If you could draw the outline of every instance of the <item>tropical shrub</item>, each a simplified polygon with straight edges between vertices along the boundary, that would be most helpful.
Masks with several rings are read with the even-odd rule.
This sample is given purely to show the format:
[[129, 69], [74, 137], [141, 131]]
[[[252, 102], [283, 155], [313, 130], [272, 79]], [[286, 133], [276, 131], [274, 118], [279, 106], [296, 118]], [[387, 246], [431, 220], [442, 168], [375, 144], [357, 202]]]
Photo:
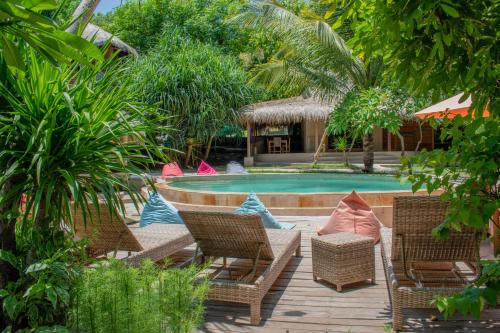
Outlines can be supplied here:
[[71, 308], [70, 321], [70, 328], [76, 332], [111, 333], [131, 332], [156, 333], [170, 332], [181, 333], [191, 332], [202, 322], [204, 311], [203, 303], [208, 289], [206, 280], [195, 281], [199, 269], [193, 265], [180, 269], [160, 269], [151, 262], [144, 262], [141, 266], [136, 268], [127, 266], [121, 261], [113, 260], [108, 262], [102, 262], [94, 269], [87, 269], [83, 278], [76, 288], [74, 302]]
[[81, 279], [83, 272], [83, 265], [86, 261], [84, 244], [72, 241], [61, 231], [43, 231], [32, 232], [29, 237], [18, 237], [16, 255], [0, 249], [0, 260], [7, 262], [14, 268], [17, 274], [17, 279], [9, 282], [0, 291], [0, 298], [2, 302], [2, 309], [10, 324], [7, 331], [22, 327], [28, 327], [48, 330], [62, 328], [67, 319], [67, 311], [69, 307], [73, 288], [76, 283]]
[[[411, 2], [393, 1], [327, 0], [333, 5], [331, 12], [341, 10], [340, 19], [349, 19], [354, 35], [350, 42], [357, 54], [362, 54], [369, 62], [383, 55], [387, 65], [385, 72], [389, 78], [406, 86], [416, 93], [432, 93], [434, 102], [443, 96], [451, 96], [464, 91], [463, 100], [472, 95], [472, 104], [467, 117], [456, 117], [443, 123], [431, 122], [441, 129], [441, 139], [451, 142], [449, 149], [423, 153], [415, 157], [415, 162], [427, 166], [428, 174], [416, 174], [409, 178], [417, 189], [424, 182], [429, 190], [440, 188], [445, 190], [442, 197], [451, 202], [450, 214], [444, 223], [435, 230], [435, 236], [446, 237], [450, 229], [460, 230], [463, 225], [473, 227], [482, 233], [489, 223], [492, 214], [500, 208], [500, 198], [498, 187], [500, 179], [499, 134], [500, 100], [498, 56], [500, 41], [496, 27], [500, 24], [500, 2], [475, 0], [469, 1], [444, 1], [420, 0]], [[500, 291], [500, 260], [489, 262], [480, 279], [463, 294], [438, 299], [439, 309], [449, 315], [457, 311], [479, 315], [486, 304], [495, 304]], [[486, 107], [489, 111], [489, 118], [484, 113]]]
[[170, 127], [181, 130], [171, 136], [171, 141], [175, 147], [183, 149], [188, 139], [203, 143], [218, 133], [225, 125], [233, 123], [237, 120], [238, 111], [240, 107], [247, 104], [254, 99], [254, 90], [246, 84], [246, 75], [234, 57], [222, 54], [218, 48], [191, 39], [179, 31], [170, 31], [165, 33], [157, 47], [135, 63], [132, 67], [131, 75], [135, 82], [137, 89], [141, 91], [144, 101], [151, 103], [160, 103], [161, 112], [170, 117], [167, 121]]
[[[142, 178], [149, 165], [159, 161], [161, 154], [150, 135], [150, 106], [137, 102], [137, 97], [120, 73], [126, 69], [113, 65], [112, 61], [90, 67], [82, 67], [77, 64], [55, 67], [47, 60], [38, 56], [34, 51], [28, 48], [24, 59], [26, 66], [23, 79], [13, 73], [7, 78], [8, 84], [0, 84], [0, 95], [6, 100], [0, 107], [0, 193], [0, 288], [7, 290], [8, 294], [3, 291], [0, 300], [3, 305], [0, 315], [0, 322], [4, 327], [11, 326], [12, 330], [63, 323], [61, 316], [40, 314], [38, 321], [30, 322], [24, 320], [32, 308], [41, 308], [43, 303], [39, 299], [27, 297], [20, 302], [31, 302], [20, 307], [28, 312], [12, 311], [10, 295], [28, 292], [52, 281], [52, 273], [63, 274], [56, 283], [64, 289], [72, 280], [71, 273], [66, 274], [54, 268], [54, 261], [63, 265], [69, 258], [59, 255], [66, 250], [61, 233], [71, 238], [72, 202], [84, 209], [101, 199], [109, 206], [123, 212], [122, 191], [128, 192], [135, 202], [143, 199], [123, 174], [136, 175]], [[59, 312], [65, 307], [65, 299], [47, 294], [49, 301], [57, 300], [53, 308]], [[49, 271], [31, 271], [34, 263], [43, 263], [47, 260], [51, 261]], [[31, 275], [46, 272], [51, 277], [41, 281]], [[20, 204], [21, 196], [26, 198], [22, 214]], [[124, 135], [132, 139], [126, 142], [120, 141]], [[65, 228], [60, 224], [63, 219], [66, 223]]]
[[[103, 56], [96, 46], [80, 37], [61, 30], [55, 22], [43, 14], [43, 11], [59, 9], [56, 1], [48, 0], [31, 1], [27, 0], [16, 1], [12, 0], [2, 0], [0, 4], [0, 16], [2, 21], [0, 25], [0, 75], [5, 65], [22, 77], [25, 65], [21, 52], [23, 43], [17, 43], [18, 38], [40, 52], [38, 53], [54, 64], [75, 61], [87, 65], [91, 65], [93, 61], [103, 61]], [[4, 79], [6, 75], [1, 75], [0, 80]]]

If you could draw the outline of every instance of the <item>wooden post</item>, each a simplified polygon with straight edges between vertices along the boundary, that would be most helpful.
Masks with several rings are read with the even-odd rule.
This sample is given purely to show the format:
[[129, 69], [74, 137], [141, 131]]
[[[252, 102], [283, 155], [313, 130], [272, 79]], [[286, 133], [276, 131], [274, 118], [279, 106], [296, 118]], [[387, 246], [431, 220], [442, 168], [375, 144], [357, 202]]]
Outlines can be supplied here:
[[314, 140], [316, 149], [318, 149], [319, 132], [319, 128], [318, 128], [319, 123], [317, 122], [315, 122], [315, 136]]
[[251, 147], [251, 143], [252, 127], [250, 121], [251, 120], [247, 120], [247, 157], [251, 157], [252, 156]]
[[320, 156], [322, 145], [323, 147], [324, 142], [328, 137], [327, 129], [325, 127], [325, 129], [322, 136], [319, 146], [317, 146], [317, 148], [313, 158], [313, 164], [316, 164], [318, 161]]

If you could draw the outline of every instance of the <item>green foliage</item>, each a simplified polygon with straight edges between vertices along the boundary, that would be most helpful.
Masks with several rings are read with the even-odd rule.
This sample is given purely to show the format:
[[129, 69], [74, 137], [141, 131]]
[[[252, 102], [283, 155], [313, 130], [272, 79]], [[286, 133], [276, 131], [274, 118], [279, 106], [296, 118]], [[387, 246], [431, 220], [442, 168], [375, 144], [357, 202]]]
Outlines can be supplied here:
[[[377, 0], [373, 1], [347, 0], [331, 0], [335, 10], [343, 10], [342, 19], [349, 19], [354, 35], [349, 42], [356, 52], [370, 62], [383, 56], [388, 78], [409, 87], [413, 92], [424, 94], [431, 93], [435, 101], [442, 96], [448, 97], [462, 90], [466, 97], [472, 95], [473, 104], [466, 118], [457, 117], [441, 124], [441, 139], [451, 142], [450, 149], [423, 153], [415, 157], [412, 162], [432, 171], [426, 174], [417, 174], [410, 177], [415, 189], [425, 183], [430, 191], [439, 188], [444, 189], [443, 199], [451, 200], [450, 214], [444, 224], [435, 230], [436, 235], [445, 236], [449, 228], [460, 229], [464, 224], [484, 231], [493, 212], [499, 208], [498, 184], [499, 180], [499, 93], [498, 85], [499, 69], [498, 64], [500, 5], [499, 1], [442, 1], [422, 0], [409, 2]], [[483, 297], [482, 289], [472, 288], [456, 298], [442, 298], [439, 304], [441, 310], [451, 314], [459, 308], [465, 312], [477, 314], [482, 310], [485, 300], [492, 297]], [[492, 274], [481, 279], [483, 286], [499, 280], [498, 269], [491, 269], [498, 275]], [[482, 116], [486, 106], [491, 114], [488, 118]], [[498, 267], [500, 263], [496, 260], [491, 267]]]
[[[33, 328], [56, 328], [57, 324], [65, 322], [70, 301], [71, 290], [80, 278], [83, 271], [81, 260], [85, 259], [82, 245], [68, 240], [62, 232], [40, 231], [18, 241], [18, 253], [16, 254], [0, 249], [0, 260], [9, 262], [18, 272], [19, 278], [15, 281], [10, 281], [0, 292], [0, 299], [3, 311], [8, 315], [12, 325], [9, 329], [22, 325], [26, 323]], [[52, 239], [52, 242], [47, 242], [46, 239]]]
[[239, 108], [253, 100], [255, 93], [246, 83], [246, 74], [233, 57], [222, 54], [218, 48], [190, 39], [178, 31], [165, 33], [156, 49], [152, 51], [135, 63], [131, 74], [142, 93], [144, 100], [151, 102], [160, 102], [162, 112], [169, 116], [168, 123], [174, 128], [183, 130], [175, 133], [174, 140], [178, 143], [177, 147], [182, 147], [188, 138], [194, 138], [201, 142], [216, 134], [226, 125], [235, 122]]
[[408, 85], [418, 92], [433, 92], [433, 99], [437, 100], [442, 95], [451, 95], [458, 90], [464, 91], [466, 96], [472, 94], [474, 102], [481, 111], [488, 102], [498, 110], [498, 79], [500, 72], [498, 65], [498, 50], [500, 46], [498, 31], [500, 24], [500, 2], [479, 0], [465, 1], [448, 1], [419, 0], [410, 2], [378, 0], [372, 1], [350, 0], [330, 0], [334, 7], [340, 6], [344, 8], [343, 18], [349, 18], [355, 33], [350, 43], [358, 53], [370, 58], [382, 56], [387, 66], [387, 73], [393, 79]]
[[255, 67], [254, 81], [264, 85], [271, 89], [284, 86], [292, 91], [307, 92], [325, 99], [341, 99], [351, 90], [353, 85], [361, 89], [369, 86], [374, 82], [377, 75], [371, 76], [360, 59], [354, 57], [342, 38], [324, 21], [319, 20], [315, 17], [311, 18], [298, 15], [276, 2], [262, 1], [256, 1], [248, 4], [244, 12], [233, 19], [233, 23], [248, 27], [256, 27], [271, 34], [282, 41], [281, 50], [265, 64]]
[[240, 34], [238, 27], [227, 24], [225, 18], [238, 12], [242, 4], [242, 1], [226, 0], [150, 0], [142, 1], [132, 0], [125, 3], [111, 12], [96, 17], [96, 22], [105, 29], [117, 35], [125, 41], [140, 50], [145, 51], [155, 47], [164, 30], [179, 29], [191, 37], [205, 43], [209, 43], [233, 50], [243, 47]]
[[378, 127], [387, 129], [392, 133], [397, 132], [402, 123], [401, 117], [394, 108], [394, 102], [391, 98], [390, 91], [382, 88], [371, 88], [358, 92], [349, 92], [340, 105], [336, 106], [330, 117], [327, 126], [327, 130], [331, 133], [337, 135], [350, 132], [353, 136], [358, 137], [373, 133], [374, 127]]
[[500, 292], [500, 265], [494, 262], [483, 260], [482, 265], [483, 269], [482, 274], [479, 280], [475, 282], [473, 287], [467, 288], [464, 292], [453, 297], [436, 297], [435, 302], [439, 310], [444, 314], [445, 318], [448, 318], [454, 315], [457, 311], [465, 316], [472, 313], [477, 318], [479, 318], [486, 305], [497, 306], [498, 304], [498, 296]]
[[97, 47], [78, 36], [62, 31], [55, 22], [41, 13], [45, 10], [55, 10], [59, 7], [56, 0], [49, 0], [32, 1], [26, 0], [18, 1], [10, 0], [2, 0], [0, 4], [0, 67], [7, 66], [11, 71], [23, 76], [25, 64], [22, 55], [23, 41], [32, 47], [53, 64], [68, 63], [74, 60], [82, 64], [91, 65], [94, 60], [103, 61], [103, 56]]
[[[160, 153], [147, 135], [151, 125], [147, 118], [150, 106], [135, 101], [137, 97], [119, 74], [126, 69], [112, 68], [110, 62], [92, 68], [75, 65], [62, 67], [57, 71], [47, 62], [36, 56], [34, 52], [28, 52], [28, 65], [24, 81], [11, 76], [11, 91], [0, 85], [0, 92], [7, 101], [7, 108], [0, 110], [0, 147], [3, 152], [0, 156], [0, 166], [5, 172], [0, 179], [0, 188], [11, 179], [19, 179], [16, 189], [0, 195], [0, 203], [19, 199], [24, 192], [28, 198], [26, 211], [33, 215], [24, 215], [26, 224], [35, 221], [42, 227], [57, 227], [52, 224], [62, 218], [71, 222], [70, 200], [85, 208], [90, 200], [97, 204], [98, 192], [107, 203], [123, 210], [119, 192], [123, 190], [132, 191], [127, 181], [120, 174], [141, 175]], [[121, 143], [120, 138], [127, 136], [135, 140]], [[138, 199], [138, 194], [132, 194], [132, 198]]]
[[442, 198], [451, 201], [451, 208], [445, 226], [439, 230], [444, 233], [450, 228], [459, 230], [463, 224], [482, 230], [496, 210], [500, 208], [499, 180], [500, 168], [500, 119], [496, 117], [482, 118], [456, 117], [452, 120], [446, 120], [442, 122], [433, 121], [434, 127], [441, 126], [441, 140], [451, 140], [450, 148], [446, 151], [436, 150], [429, 152], [423, 152], [414, 158], [414, 162], [432, 170], [432, 173], [418, 174], [410, 176], [415, 188], [425, 183], [429, 192], [439, 188], [444, 189]]
[[159, 36], [160, 36], [168, 14], [168, 6], [170, 0], [148, 0], [144, 1], [128, 1], [114, 10], [106, 14], [97, 14], [94, 22], [104, 29], [116, 35], [139, 51], [145, 51], [156, 45]]
[[203, 304], [208, 289], [207, 280], [197, 281], [196, 277], [199, 270], [195, 265], [180, 269], [160, 269], [154, 266], [152, 262], [145, 262], [138, 268], [128, 267], [120, 261], [115, 260], [101, 263], [94, 269], [87, 269], [81, 283], [77, 286], [75, 294], [75, 301], [72, 307], [70, 317], [71, 328], [75, 331], [80, 332], [110, 333], [115, 332], [166, 332], [185, 333], [191, 332], [202, 322], [204, 310]]
[[[162, 155], [147, 133], [150, 133], [149, 106], [136, 102], [137, 97], [120, 73], [126, 69], [112, 66], [112, 62], [97, 64], [93, 67], [82, 67], [77, 64], [56, 67], [30, 49], [26, 53], [25, 79], [21, 80], [15, 75], [8, 76], [8, 86], [0, 84], [0, 94], [6, 101], [0, 108], [0, 198], [0, 229], [2, 256], [17, 259], [0, 262], [0, 286], [9, 292], [1, 296], [5, 306], [0, 314], [0, 324], [11, 325], [14, 330], [64, 323], [64, 311], [67, 306], [68, 287], [74, 279], [67, 245], [63, 237], [71, 237], [72, 202], [85, 209], [88, 204], [103, 200], [111, 207], [123, 211], [122, 191], [127, 191], [135, 202], [142, 199], [123, 174], [142, 176], [149, 163], [154, 164]], [[22, 195], [27, 196], [23, 214], [19, 202]], [[133, 141], [121, 142], [122, 136], [128, 136]], [[63, 219], [66, 223], [65, 228], [60, 224]]]

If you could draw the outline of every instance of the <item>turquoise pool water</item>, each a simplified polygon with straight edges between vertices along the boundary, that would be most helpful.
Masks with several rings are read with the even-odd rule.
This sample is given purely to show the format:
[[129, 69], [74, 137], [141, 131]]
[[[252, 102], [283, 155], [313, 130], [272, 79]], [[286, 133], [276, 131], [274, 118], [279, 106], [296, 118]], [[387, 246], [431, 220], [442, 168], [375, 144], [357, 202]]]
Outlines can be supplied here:
[[290, 193], [338, 192], [350, 192], [354, 190], [361, 192], [375, 192], [404, 191], [411, 190], [411, 183], [402, 183], [396, 177], [383, 175], [343, 174], [334, 174], [318, 173], [316, 174], [255, 174], [232, 176], [195, 177], [187, 179], [177, 178], [170, 185], [174, 187], [190, 190], [221, 192], [246, 192], [269, 193], [273, 192]]

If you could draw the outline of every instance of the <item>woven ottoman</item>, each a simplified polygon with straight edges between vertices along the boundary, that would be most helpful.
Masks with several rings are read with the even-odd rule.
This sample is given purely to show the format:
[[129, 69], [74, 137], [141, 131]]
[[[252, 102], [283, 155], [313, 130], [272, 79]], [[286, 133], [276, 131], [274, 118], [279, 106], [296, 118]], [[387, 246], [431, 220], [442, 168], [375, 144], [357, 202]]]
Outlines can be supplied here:
[[312, 246], [312, 255], [313, 277], [315, 281], [320, 278], [335, 285], [338, 292], [342, 291], [342, 286], [348, 284], [363, 281], [370, 279], [373, 284], [375, 283], [375, 265], [374, 244], [372, 238], [351, 233], [344, 232], [320, 236], [314, 236], [311, 238]]

